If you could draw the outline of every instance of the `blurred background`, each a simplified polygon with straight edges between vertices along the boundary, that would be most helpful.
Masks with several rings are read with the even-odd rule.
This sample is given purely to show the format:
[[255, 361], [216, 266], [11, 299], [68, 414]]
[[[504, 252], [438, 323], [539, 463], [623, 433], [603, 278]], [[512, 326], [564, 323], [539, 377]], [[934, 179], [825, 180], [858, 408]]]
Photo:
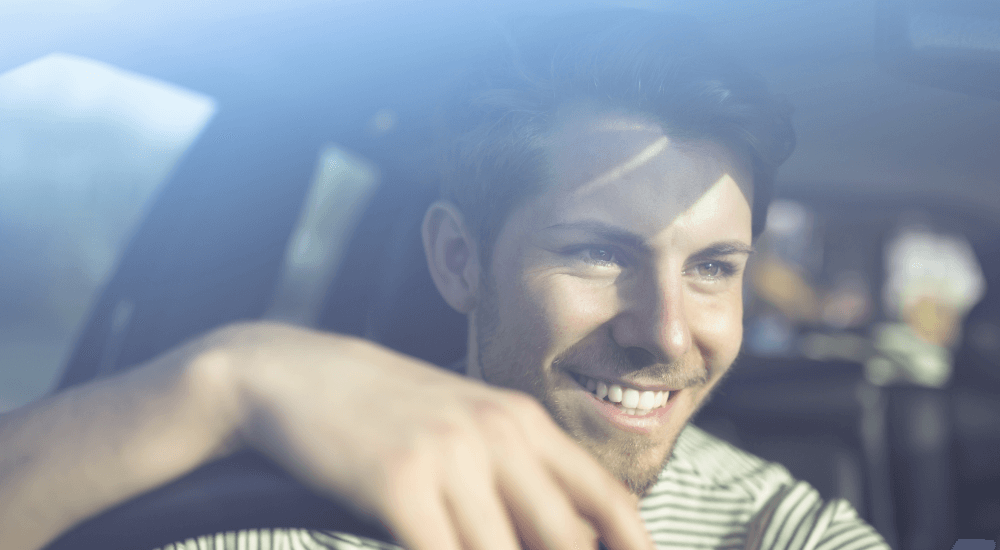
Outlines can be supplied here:
[[462, 67], [499, 40], [505, 20], [593, 7], [641, 7], [689, 14], [794, 105], [798, 147], [779, 175], [777, 195], [748, 273], [744, 351], [736, 369], [696, 421], [703, 427], [768, 459], [781, 461], [828, 497], [845, 497], [898, 548], [949, 548], [957, 538], [1000, 538], [1000, 141], [1000, 5], [986, 1], [875, 0], [809, 1], [509, 2], [503, 8], [448, 1], [155, 2], [136, 0], [9, 0], [0, 7], [0, 411], [11, 410], [55, 390], [126, 369], [204, 330], [235, 319], [270, 317], [366, 336], [443, 365], [462, 355], [464, 324], [439, 301], [423, 268], [416, 227], [433, 190], [426, 158], [434, 103]]

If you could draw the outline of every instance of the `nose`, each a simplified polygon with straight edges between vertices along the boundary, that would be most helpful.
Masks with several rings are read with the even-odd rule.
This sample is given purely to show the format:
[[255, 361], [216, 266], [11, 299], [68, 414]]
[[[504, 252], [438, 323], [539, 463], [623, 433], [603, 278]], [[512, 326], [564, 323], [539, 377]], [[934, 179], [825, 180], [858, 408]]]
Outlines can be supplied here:
[[620, 290], [624, 295], [620, 297], [621, 310], [613, 320], [612, 336], [617, 344], [625, 349], [630, 362], [638, 368], [653, 362], [669, 365], [684, 356], [692, 346], [692, 336], [685, 305], [683, 280], [679, 272], [676, 276], [660, 274], [646, 278]]

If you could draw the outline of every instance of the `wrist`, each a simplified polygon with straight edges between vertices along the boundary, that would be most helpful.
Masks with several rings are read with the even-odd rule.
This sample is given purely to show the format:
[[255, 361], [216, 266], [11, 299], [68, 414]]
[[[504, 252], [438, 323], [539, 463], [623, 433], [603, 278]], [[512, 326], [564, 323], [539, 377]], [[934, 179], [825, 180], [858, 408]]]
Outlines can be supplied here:
[[219, 442], [218, 448], [212, 451], [212, 458], [219, 458], [236, 451], [245, 446], [242, 436], [242, 426], [246, 418], [244, 398], [241, 389], [244, 385], [241, 377], [246, 370], [240, 368], [239, 352], [233, 344], [241, 327], [226, 327], [209, 334], [191, 353], [191, 357], [186, 363], [184, 375], [185, 383], [190, 389], [190, 394], [195, 396], [195, 403], [206, 423], [214, 434], [212, 439]]

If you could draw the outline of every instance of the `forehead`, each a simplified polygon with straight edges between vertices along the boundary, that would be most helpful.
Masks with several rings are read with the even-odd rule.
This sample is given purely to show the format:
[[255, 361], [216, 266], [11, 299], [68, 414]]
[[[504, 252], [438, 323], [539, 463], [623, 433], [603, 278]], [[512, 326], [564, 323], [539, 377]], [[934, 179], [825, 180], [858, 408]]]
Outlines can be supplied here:
[[666, 224], [688, 211], [712, 189], [724, 184], [737, 189], [739, 207], [752, 203], [752, 180], [747, 162], [728, 148], [708, 140], [681, 140], [672, 138], [662, 125], [648, 117], [626, 112], [600, 111], [586, 105], [576, 105], [559, 111], [547, 148], [550, 187], [542, 196], [539, 204], [558, 216], [574, 217], [587, 216], [617, 221], [626, 220], [640, 233], [654, 234]]

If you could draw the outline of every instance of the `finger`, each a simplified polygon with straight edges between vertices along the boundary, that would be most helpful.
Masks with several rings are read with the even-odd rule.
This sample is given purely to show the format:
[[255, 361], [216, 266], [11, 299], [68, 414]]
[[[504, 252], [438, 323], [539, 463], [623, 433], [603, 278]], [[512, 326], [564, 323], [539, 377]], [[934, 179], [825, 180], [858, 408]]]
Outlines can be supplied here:
[[406, 476], [406, 472], [397, 472], [393, 481], [388, 484], [381, 516], [386, 519], [389, 529], [401, 545], [409, 550], [461, 550], [459, 539], [452, 521], [451, 514], [443, 498], [435, 476], [420, 472], [413, 472], [417, 477]]
[[579, 460], [579, 464], [573, 464], [578, 460], [569, 453], [563, 453], [558, 460], [549, 462], [553, 476], [579, 512], [591, 522], [609, 550], [645, 550], [653, 548], [653, 544], [644, 523], [638, 513], [638, 505], [636, 497], [628, 492], [617, 480], [613, 478], [597, 463], [597, 471], [588, 463], [589, 455]]
[[638, 513], [638, 500], [591, 455], [574, 441], [553, 422], [543, 410], [545, 421], [534, 420], [530, 425], [539, 427], [532, 431], [533, 441], [561, 491], [567, 495], [575, 509], [592, 523], [609, 550], [646, 550], [654, 547], [646, 528]]
[[587, 548], [596, 548], [596, 539], [593, 532], [577, 512], [570, 500], [541, 463], [525, 449], [521, 450], [509, 448], [500, 453], [498, 472], [498, 486], [518, 534], [528, 547], [534, 550], [555, 550]]
[[452, 519], [464, 548], [471, 550], [519, 550], [513, 526], [497, 491], [497, 485], [489, 455], [483, 447], [471, 448], [466, 444], [451, 451], [450, 464], [447, 470], [445, 500], [451, 513]]

